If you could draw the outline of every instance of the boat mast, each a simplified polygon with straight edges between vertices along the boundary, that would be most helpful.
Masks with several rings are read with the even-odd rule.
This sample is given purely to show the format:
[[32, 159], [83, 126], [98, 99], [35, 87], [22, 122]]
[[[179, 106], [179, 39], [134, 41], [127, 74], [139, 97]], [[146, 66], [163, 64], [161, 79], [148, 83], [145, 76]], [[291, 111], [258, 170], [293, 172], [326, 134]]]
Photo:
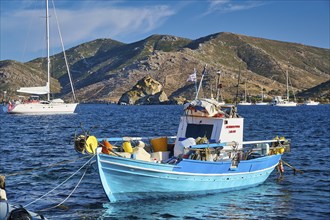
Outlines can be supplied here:
[[46, 34], [47, 50], [47, 75], [48, 79], [47, 86], [48, 93], [47, 94], [47, 100], [50, 101], [50, 52], [49, 33], [49, 19], [48, 4], [48, 0], [46, 0]]
[[246, 89], [246, 82], [243, 84], [245, 85], [245, 89], [244, 98], [244, 102], [247, 102]]
[[216, 85], [217, 87], [216, 100], [219, 101], [219, 95], [220, 97], [222, 102], [222, 97], [221, 92], [220, 90], [222, 85], [220, 83], [221, 71], [220, 69], [217, 73], [217, 85]]
[[235, 106], [237, 106], [238, 102], [238, 94], [239, 92], [240, 78], [241, 75], [240, 68], [239, 66], [238, 80], [237, 88], [235, 100]]
[[289, 101], [289, 86], [288, 88], [289, 83], [288, 72], [288, 70], [286, 70], [286, 85], [287, 97], [287, 101]]

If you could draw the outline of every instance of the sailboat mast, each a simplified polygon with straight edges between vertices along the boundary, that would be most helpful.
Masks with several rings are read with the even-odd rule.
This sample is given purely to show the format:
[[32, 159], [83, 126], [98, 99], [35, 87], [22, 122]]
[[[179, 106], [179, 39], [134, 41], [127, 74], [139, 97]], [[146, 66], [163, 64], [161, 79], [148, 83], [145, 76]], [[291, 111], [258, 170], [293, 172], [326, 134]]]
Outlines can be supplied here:
[[235, 106], [237, 106], [238, 102], [239, 87], [240, 83], [240, 78], [241, 74], [240, 69], [239, 67], [238, 80], [237, 89], [236, 93], [235, 102]]
[[244, 102], [248, 101], [247, 100], [246, 93], [246, 82], [244, 83], [245, 87], [244, 98]]
[[50, 52], [49, 33], [49, 17], [48, 4], [48, 0], [46, 0], [46, 36], [47, 52], [47, 75], [48, 79], [47, 86], [48, 93], [47, 94], [47, 100], [50, 101]]
[[288, 102], [289, 100], [289, 90], [288, 86], [289, 82], [288, 74], [288, 70], [286, 70], [286, 84], [287, 98]]
[[216, 100], [219, 101], [220, 91], [220, 79], [221, 73], [220, 69], [217, 73], [217, 81], [216, 88], [217, 86]]

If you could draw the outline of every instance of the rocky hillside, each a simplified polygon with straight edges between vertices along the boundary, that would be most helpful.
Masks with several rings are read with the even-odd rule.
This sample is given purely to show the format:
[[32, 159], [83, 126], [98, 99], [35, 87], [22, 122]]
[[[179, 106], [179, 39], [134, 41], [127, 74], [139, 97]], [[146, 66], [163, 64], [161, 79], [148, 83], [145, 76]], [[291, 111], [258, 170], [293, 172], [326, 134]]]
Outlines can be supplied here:
[[[22, 63], [14, 61], [7, 60], [5, 61], [0, 61], [0, 88], [1, 94], [4, 90], [8, 92], [8, 95], [12, 96], [15, 94], [16, 90], [20, 88], [20, 87], [45, 86], [47, 81], [47, 76], [40, 68], [36, 68], [27, 64]], [[51, 91], [55, 93], [60, 92], [61, 88], [60, 83], [55, 79], [51, 79]]]
[[[145, 77], [151, 77], [160, 83], [164, 92], [171, 99], [183, 97], [191, 100], [194, 96], [194, 86], [192, 82], [187, 82], [188, 76], [192, 73], [194, 68], [198, 70], [198, 79], [204, 66], [207, 65], [207, 71], [201, 95], [210, 96], [211, 88], [215, 88], [216, 73], [221, 70], [221, 77], [224, 98], [231, 99], [236, 92], [238, 72], [241, 71], [241, 82], [246, 82], [247, 92], [251, 95], [259, 95], [262, 88], [267, 95], [279, 95], [284, 94], [286, 83], [285, 72], [288, 71], [291, 83], [296, 93], [319, 85], [329, 80], [330, 76], [330, 50], [293, 43], [289, 43], [229, 33], [218, 33], [194, 40], [165, 35], [153, 35], [143, 40], [129, 44], [123, 43], [109, 39], [100, 39], [77, 46], [66, 51], [78, 99], [83, 102], [91, 102], [100, 101], [107, 102], [112, 101], [116, 102], [140, 80]], [[39, 69], [45, 69], [45, 59], [40, 58], [23, 64], [15, 62], [1, 61], [0, 70], [1, 89], [6, 88], [11, 94], [20, 86], [25, 85], [26, 80], [21, 81], [14, 84], [11, 75], [18, 75], [27, 80], [31, 70], [36, 76], [40, 75]], [[53, 77], [57, 79], [62, 87], [60, 95], [64, 97], [70, 96], [69, 80], [65, 72], [65, 67], [62, 54], [58, 54], [52, 57], [53, 63], [52, 69]], [[18, 71], [16, 65], [22, 67], [26, 66], [26, 71]], [[11, 67], [3, 68], [4, 62], [10, 63]]]
[[325, 99], [329, 99], [330, 95], [330, 80], [327, 81], [309, 89], [303, 91], [298, 94], [298, 96], [303, 98], [306, 99], [310, 98], [314, 99], [318, 99], [320, 98]]

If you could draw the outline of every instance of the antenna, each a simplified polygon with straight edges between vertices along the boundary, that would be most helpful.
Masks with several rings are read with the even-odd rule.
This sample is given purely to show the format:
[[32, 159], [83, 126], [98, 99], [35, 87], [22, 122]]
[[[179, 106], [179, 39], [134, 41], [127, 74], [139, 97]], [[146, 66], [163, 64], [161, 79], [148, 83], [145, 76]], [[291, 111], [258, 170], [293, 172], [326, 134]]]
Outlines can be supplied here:
[[206, 64], [202, 73], [202, 75], [199, 85], [196, 95], [195, 99], [198, 99], [199, 91], [200, 91], [203, 79], [206, 72], [206, 70], [207, 64]]

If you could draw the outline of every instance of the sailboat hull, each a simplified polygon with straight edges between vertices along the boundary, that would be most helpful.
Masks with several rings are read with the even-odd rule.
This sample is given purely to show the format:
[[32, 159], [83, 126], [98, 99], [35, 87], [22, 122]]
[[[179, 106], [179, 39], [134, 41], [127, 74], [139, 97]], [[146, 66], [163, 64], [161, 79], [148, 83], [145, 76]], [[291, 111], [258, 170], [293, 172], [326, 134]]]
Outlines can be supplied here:
[[8, 113], [13, 114], [70, 114], [74, 113], [78, 103], [57, 103], [51, 102], [49, 103], [28, 103], [24, 104], [24, 103], [20, 104], [16, 104], [12, 109], [8, 108], [7, 108]]
[[185, 159], [175, 165], [154, 163], [124, 158], [104, 154], [97, 152], [97, 161], [100, 178], [105, 192], [111, 202], [115, 202], [140, 199], [156, 197], [162, 196], [167, 197], [172, 197], [178, 195], [194, 195], [241, 189], [259, 185], [265, 181], [279, 162], [281, 155], [276, 155], [244, 161], [241, 161], [236, 169], [230, 169], [231, 161], [225, 162], [214, 162], [200, 161]]
[[259, 102], [255, 103], [255, 105], [266, 106], [264, 105], [269, 105], [269, 103], [263, 102]]
[[236, 105], [247, 106], [248, 105], [252, 105], [252, 103], [248, 102], [241, 102]]
[[283, 107], [293, 107], [297, 106], [297, 103], [293, 102], [287, 102], [283, 103], [278, 103], [274, 106]]

